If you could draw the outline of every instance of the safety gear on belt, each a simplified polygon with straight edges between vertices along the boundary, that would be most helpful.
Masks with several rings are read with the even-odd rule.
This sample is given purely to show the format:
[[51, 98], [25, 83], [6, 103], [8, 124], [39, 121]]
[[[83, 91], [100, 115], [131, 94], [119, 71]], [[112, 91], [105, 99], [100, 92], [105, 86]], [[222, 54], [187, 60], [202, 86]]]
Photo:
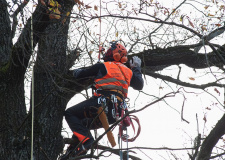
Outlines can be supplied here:
[[104, 95], [106, 97], [111, 98], [111, 95], [115, 95], [118, 101], [121, 102], [122, 102], [125, 96], [124, 95], [122, 92], [123, 91], [117, 90], [98, 90], [100, 89], [96, 90], [94, 94], [95, 96], [100, 97], [102, 95]]
[[[124, 120], [120, 121], [119, 128], [119, 137], [120, 137], [122, 141], [128, 142], [132, 142], [135, 141], [138, 136], [139, 136], [141, 129], [140, 123], [138, 118], [134, 115], [129, 115], [125, 116], [125, 112], [126, 114], [128, 112], [128, 108], [127, 104], [123, 98], [123, 100], [118, 107], [117, 103], [118, 105], [117, 97], [113, 94], [111, 94], [111, 98], [110, 98], [113, 104], [112, 114], [113, 118], [117, 121], [120, 120], [120, 116]], [[108, 106], [104, 106], [105, 105], [106, 105], [105, 101], [101, 99], [100, 97], [99, 102], [103, 102], [102, 104], [105, 104], [102, 106], [104, 107], [99, 107], [98, 112], [99, 118], [105, 131], [108, 130], [109, 126], [109, 124], [105, 113], [103, 108], [105, 108]], [[124, 129], [125, 130], [127, 131], [127, 127], [130, 127], [128, 126], [132, 126], [134, 133], [136, 132], [136, 136], [135, 134], [132, 138], [128, 138], [128, 135], [123, 133]], [[108, 139], [112, 146], [113, 147], [116, 145], [114, 137], [112, 133], [112, 131], [108, 131], [107, 134]], [[133, 123], [134, 120], [137, 123], [138, 127], [137, 133], [135, 130], [135, 127]], [[119, 113], [120, 112], [122, 113]]]
[[[128, 115], [130, 116], [126, 116], [120, 123], [119, 128], [119, 135], [122, 140], [122, 141], [127, 142], [132, 142], [136, 140], [136, 139], [139, 135], [141, 131], [141, 128], [140, 123], [138, 117], [137, 117], [134, 115]], [[123, 131], [128, 129], [126, 128], [130, 126], [131, 125], [135, 134], [135, 131], [136, 133], [137, 134], [132, 137], [133, 138], [128, 138], [128, 135], [127, 134], [123, 134]], [[121, 118], [122, 118], [126, 115], [123, 113], [128, 111], [123, 109], [121, 114]], [[135, 127], [133, 123], [134, 120], [137, 124], [138, 128], [137, 132], [136, 132]]]
[[129, 63], [130, 63], [130, 66], [131, 68], [136, 67], [141, 67], [141, 59], [139, 57], [136, 56], [132, 57], [132, 58]]

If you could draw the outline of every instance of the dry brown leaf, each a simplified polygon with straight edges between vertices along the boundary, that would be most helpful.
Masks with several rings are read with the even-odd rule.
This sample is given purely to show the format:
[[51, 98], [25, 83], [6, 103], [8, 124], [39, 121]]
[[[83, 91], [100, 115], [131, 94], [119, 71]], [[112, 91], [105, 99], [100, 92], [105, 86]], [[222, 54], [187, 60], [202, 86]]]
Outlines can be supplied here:
[[87, 5], [85, 5], [86, 10], [87, 9], [92, 8], [91, 6]]
[[207, 5], [203, 8], [208, 9], [209, 5]]
[[208, 16], [214, 16], [214, 15], [209, 13]]
[[217, 88], [214, 88], [214, 92], [215, 90], [217, 94], [218, 93], [220, 97], [220, 93]]
[[188, 19], [190, 25], [194, 28], [194, 26], [192, 22]]
[[220, 27], [222, 25], [220, 24], [214, 24], [218, 27]]
[[98, 8], [95, 4], [94, 9], [94, 10], [98, 11]]
[[207, 31], [207, 28], [203, 26], [201, 27], [202, 31]]
[[119, 8], [122, 8], [122, 5], [119, 1], [118, 4]]
[[206, 124], [207, 120], [205, 115], [204, 115], [203, 119], [205, 122]]

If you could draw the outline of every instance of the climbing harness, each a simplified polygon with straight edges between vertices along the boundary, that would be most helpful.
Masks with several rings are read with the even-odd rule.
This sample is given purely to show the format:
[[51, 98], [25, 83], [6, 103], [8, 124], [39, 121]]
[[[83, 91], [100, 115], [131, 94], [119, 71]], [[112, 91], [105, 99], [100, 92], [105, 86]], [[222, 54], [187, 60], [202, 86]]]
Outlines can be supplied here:
[[[126, 142], [126, 141], [131, 142], [135, 141], [138, 136], [139, 136], [141, 129], [140, 123], [138, 117], [137, 117], [134, 115], [124, 116], [126, 115], [123, 113], [127, 113], [129, 111], [126, 109], [122, 109], [121, 118], [123, 118], [125, 116], [125, 118], [120, 122], [119, 129], [119, 134], [122, 140]], [[138, 129], [136, 135], [133, 136], [132, 138], [126, 139], [126, 136], [124, 137], [123, 131], [128, 129], [127, 128], [127, 127], [132, 126], [132, 128], [135, 134], [135, 128], [133, 121], [135, 121], [137, 123], [138, 127]]]
[[[112, 108], [111, 112], [113, 118], [117, 121], [121, 120], [118, 125], [119, 125], [118, 142], [119, 147], [120, 151], [119, 153], [120, 155], [120, 160], [122, 160], [123, 159], [122, 144], [123, 141], [126, 142], [127, 152], [127, 159], [129, 159], [129, 155], [128, 142], [132, 142], [136, 140], [136, 139], [139, 135], [141, 130], [139, 119], [136, 116], [132, 115], [127, 115], [128, 111], [128, 109], [127, 102], [122, 98], [115, 94], [110, 94], [107, 96], [102, 96], [102, 95], [98, 97], [98, 104], [102, 105], [100, 106], [98, 112], [99, 118], [101, 122], [104, 129], [107, 130], [109, 127], [108, 118], [107, 120], [106, 114], [110, 113], [109, 112], [109, 109], [107, 105], [107, 99], [111, 101], [112, 103]], [[114, 146], [116, 145], [111, 129], [107, 134], [108, 139], [112, 146]], [[129, 139], [130, 136], [128, 134], [128, 127], [131, 126], [134, 132], [134, 136], [130, 138]], [[138, 126], [137, 132], [135, 136], [135, 133], [136, 131], [133, 122], [136, 122]], [[98, 89], [98, 93], [102, 93], [105, 91], [99, 91]], [[120, 102], [119, 106], [118, 104], [118, 97], [120, 101]], [[116, 126], [112, 129], [113, 130]], [[122, 103], [121, 101], [122, 99]], [[124, 132], [125, 130], [125, 134]]]
[[[120, 121], [119, 125], [118, 142], [120, 151], [119, 152], [120, 156], [120, 160], [124, 159], [123, 158], [123, 153], [121, 149], [122, 149], [122, 141], [126, 142], [127, 146], [127, 160], [129, 159], [129, 155], [128, 142], [132, 142], [139, 136], [141, 129], [140, 125], [139, 120], [136, 116], [132, 115], [125, 115], [128, 111], [128, 107], [126, 102], [124, 99], [123, 101], [120, 105], [121, 111], [121, 118], [124, 119]], [[138, 125], [138, 129], [137, 133], [134, 137], [130, 138], [129, 139], [128, 130], [127, 128], [130, 126], [132, 126], [135, 134], [135, 128], [132, 120], [134, 120]], [[113, 113], [115, 118], [119, 120], [119, 115], [118, 110], [119, 110], [117, 106], [117, 100], [115, 96], [116, 95], [112, 96], [111, 95], [111, 99], [114, 104], [113, 106], [115, 107]], [[123, 133], [123, 131], [126, 131], [126, 133]]]
[[[106, 99], [103, 97], [104, 98], [100, 97], [98, 98], [98, 102], [102, 104], [102, 106], [98, 108], [98, 113], [97, 111], [99, 118], [100, 122], [101, 120], [102, 125], [106, 132], [109, 128], [109, 123], [104, 109], [106, 109], [107, 108], [106, 103]], [[107, 135], [107, 137], [112, 147], [114, 147], [116, 144], [114, 137], [111, 130], [110, 130], [106, 133]]]
[[116, 119], [117, 122], [119, 119], [119, 114], [117, 105], [118, 103], [117, 104], [117, 99], [115, 95], [113, 93], [111, 96], [111, 100], [113, 105], [112, 114], [113, 118]]
[[[139, 136], [141, 129], [140, 123], [138, 117], [137, 117], [134, 115], [126, 115], [127, 112], [128, 114], [128, 108], [127, 103], [124, 99], [121, 103], [119, 107], [117, 105], [117, 97], [114, 95], [112, 95], [111, 98], [112, 104], [113, 102], [112, 116], [117, 120], [118, 120], [122, 119], [119, 124], [119, 135], [121, 139], [125, 142], [127, 142], [125, 141], [131, 142], [135, 141], [138, 136]], [[127, 127], [132, 126], [133, 131], [135, 132], [135, 127], [133, 121], [135, 121], [137, 123], [138, 127], [137, 133], [131, 138], [127, 138], [130, 136], [125, 136], [127, 135], [122, 132], [128, 129], [127, 128]], [[122, 112], [119, 114], [119, 110]], [[120, 119], [119, 116], [119, 115], [120, 115]], [[120, 109], [119, 108], [120, 106]]]

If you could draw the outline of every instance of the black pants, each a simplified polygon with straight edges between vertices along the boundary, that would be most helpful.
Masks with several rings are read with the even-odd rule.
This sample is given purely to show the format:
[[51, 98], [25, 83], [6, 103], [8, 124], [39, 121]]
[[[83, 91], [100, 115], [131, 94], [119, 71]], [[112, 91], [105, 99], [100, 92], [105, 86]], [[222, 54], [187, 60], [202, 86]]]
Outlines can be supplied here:
[[[91, 129], [95, 129], [102, 128], [101, 122], [100, 122], [98, 118], [96, 118], [98, 109], [98, 108], [103, 105], [99, 104], [98, 103], [98, 97], [95, 97], [95, 96], [91, 98], [80, 103], [69, 108], [65, 111], [65, 118], [70, 128], [74, 134], [76, 136], [77, 136], [80, 141], [84, 138], [80, 138], [83, 136], [84, 137], [88, 137], [88, 139], [89, 139], [93, 138], [90, 132]], [[111, 124], [115, 122], [115, 120], [113, 117], [112, 113], [113, 105], [110, 99], [106, 98], [106, 102], [108, 109], [108, 113], [105, 114], [107, 115], [109, 124]], [[118, 107], [120, 114], [120, 107]], [[78, 137], [80, 136], [81, 134], [81, 137]]]

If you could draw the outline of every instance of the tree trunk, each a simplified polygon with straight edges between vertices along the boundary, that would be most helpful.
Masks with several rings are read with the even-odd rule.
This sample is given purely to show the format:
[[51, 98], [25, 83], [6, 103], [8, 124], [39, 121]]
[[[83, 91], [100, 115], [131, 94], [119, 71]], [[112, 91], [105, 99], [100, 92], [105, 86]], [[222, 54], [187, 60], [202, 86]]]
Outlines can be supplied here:
[[202, 144], [200, 151], [198, 155], [197, 160], [209, 160], [213, 149], [219, 140], [225, 133], [225, 115], [223, 115], [223, 117], [217, 122], [216, 126], [212, 129], [210, 133], [205, 139]]
[[38, 105], [35, 110], [35, 125], [34, 134], [35, 138], [34, 142], [35, 152], [34, 154], [36, 159], [56, 159], [59, 154], [63, 148], [63, 140], [61, 134], [63, 115], [66, 106], [69, 99], [64, 95], [66, 95], [62, 89], [61, 83], [63, 80], [62, 73], [67, 73], [66, 62], [66, 54], [67, 42], [68, 26], [69, 22], [62, 24], [60, 20], [59, 22], [53, 23], [47, 27], [44, 34], [39, 41], [38, 51], [37, 58], [34, 69], [34, 81], [35, 85], [34, 87], [35, 105]]
[[2, 72], [4, 68], [4, 66], [7, 66], [7, 62], [9, 61], [10, 55], [10, 53], [9, 55], [12, 45], [12, 41], [10, 37], [11, 37], [11, 31], [9, 15], [7, 9], [7, 5], [8, 5], [6, 1], [4, 0], [0, 0], [0, 23], [1, 27], [0, 38], [0, 72]]
[[17, 77], [22, 77], [20, 76], [8, 77], [13, 74], [9, 72], [8, 74], [4, 76], [0, 83], [1, 84], [0, 95], [0, 133], [1, 131], [0, 138], [0, 159], [8, 160], [23, 159], [27, 159], [26, 155], [29, 149], [28, 150], [29, 147], [24, 145], [24, 140], [28, 137], [24, 137], [26, 130], [25, 128], [18, 130], [18, 129], [26, 115], [26, 109], [24, 95], [24, 86], [23, 79]]

